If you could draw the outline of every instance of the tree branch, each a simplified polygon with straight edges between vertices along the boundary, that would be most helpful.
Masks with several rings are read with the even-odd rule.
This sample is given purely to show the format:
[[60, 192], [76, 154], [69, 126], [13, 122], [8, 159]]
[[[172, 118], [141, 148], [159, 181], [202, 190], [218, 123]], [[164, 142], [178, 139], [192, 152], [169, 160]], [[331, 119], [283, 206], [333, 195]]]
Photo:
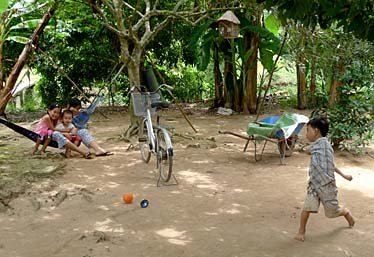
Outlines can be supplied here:
[[135, 8], [128, 3], [124, 1], [124, 5], [131, 10], [135, 12], [141, 17], [145, 16], [139, 11], [135, 9], [137, 8]]
[[[102, 20], [102, 24], [109, 30], [121, 37], [125, 36], [124, 33], [116, 29], [106, 17], [104, 13], [102, 12], [101, 8], [96, 5], [96, 4], [89, 0], [87, 0], [88, 3], [93, 10], [94, 15], [95, 15], [100, 19]], [[113, 8], [110, 3], [106, 0], [103, 0], [103, 2], [108, 8], [112, 13], [114, 15], [115, 12]]]

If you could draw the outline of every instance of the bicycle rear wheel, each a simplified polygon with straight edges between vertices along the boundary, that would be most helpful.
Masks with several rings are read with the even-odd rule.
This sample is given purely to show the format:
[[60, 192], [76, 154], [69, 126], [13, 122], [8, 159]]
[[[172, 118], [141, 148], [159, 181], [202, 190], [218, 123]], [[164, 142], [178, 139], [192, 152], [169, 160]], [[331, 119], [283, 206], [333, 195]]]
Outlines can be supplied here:
[[171, 146], [171, 141], [169, 136], [167, 132], [161, 129], [157, 131], [157, 166], [159, 170], [161, 180], [167, 183], [170, 179], [172, 174], [173, 160], [173, 150]]
[[144, 162], [147, 163], [149, 162], [151, 157], [150, 144], [150, 140], [148, 136], [148, 132], [146, 119], [142, 119], [142, 121], [139, 128], [138, 135], [138, 141], [141, 154], [141, 157]]

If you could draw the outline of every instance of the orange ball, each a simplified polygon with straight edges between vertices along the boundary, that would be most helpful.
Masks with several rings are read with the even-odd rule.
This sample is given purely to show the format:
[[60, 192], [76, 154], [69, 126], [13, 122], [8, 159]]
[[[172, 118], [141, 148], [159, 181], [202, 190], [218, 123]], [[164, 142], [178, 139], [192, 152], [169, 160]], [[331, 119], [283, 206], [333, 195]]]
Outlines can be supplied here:
[[129, 192], [125, 192], [127, 193], [124, 193], [122, 199], [123, 197], [123, 202], [127, 204], [128, 204], [132, 203], [133, 199], [133, 194]]

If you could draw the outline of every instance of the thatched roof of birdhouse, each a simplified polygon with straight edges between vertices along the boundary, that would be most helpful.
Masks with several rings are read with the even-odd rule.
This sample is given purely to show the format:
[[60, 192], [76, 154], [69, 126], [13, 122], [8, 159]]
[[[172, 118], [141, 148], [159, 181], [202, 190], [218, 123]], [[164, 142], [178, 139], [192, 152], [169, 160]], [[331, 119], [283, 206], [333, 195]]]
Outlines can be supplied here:
[[240, 21], [239, 20], [232, 11], [227, 11], [216, 21], [220, 22], [218, 21], [228, 21], [236, 24], [240, 24]]

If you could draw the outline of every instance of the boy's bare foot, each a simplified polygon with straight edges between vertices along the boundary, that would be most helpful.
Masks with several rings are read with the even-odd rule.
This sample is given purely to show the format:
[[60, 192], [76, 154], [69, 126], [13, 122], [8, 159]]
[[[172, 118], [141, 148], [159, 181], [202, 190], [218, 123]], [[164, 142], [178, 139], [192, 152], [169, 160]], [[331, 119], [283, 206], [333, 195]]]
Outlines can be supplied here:
[[40, 151], [36, 151], [32, 154], [35, 155], [42, 155], [43, 153], [43, 152], [39, 150]]
[[305, 241], [305, 234], [301, 234], [299, 233], [293, 238], [296, 240], [303, 242]]
[[355, 223], [355, 220], [350, 211], [348, 211], [344, 216], [348, 223], [350, 228], [354, 227]]

